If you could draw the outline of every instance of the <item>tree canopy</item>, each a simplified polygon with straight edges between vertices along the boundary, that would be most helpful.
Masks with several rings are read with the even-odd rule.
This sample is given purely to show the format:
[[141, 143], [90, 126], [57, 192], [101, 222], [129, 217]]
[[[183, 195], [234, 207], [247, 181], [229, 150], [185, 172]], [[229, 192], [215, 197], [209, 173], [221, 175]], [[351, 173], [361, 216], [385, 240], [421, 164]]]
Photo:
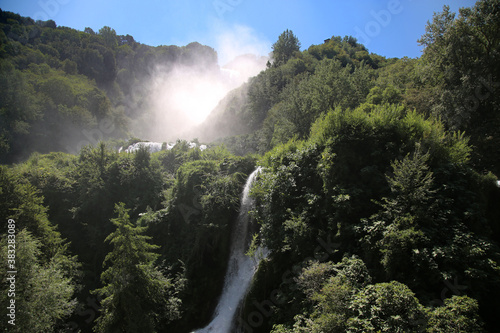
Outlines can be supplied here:
[[[267, 255], [261, 260], [235, 320], [240, 329], [258, 333], [315, 332], [497, 332], [500, 303], [500, 201], [498, 48], [499, 0], [481, 0], [455, 14], [446, 6], [430, 20], [420, 41], [424, 49], [422, 58], [391, 59], [372, 53], [351, 36], [335, 36], [301, 51], [299, 39], [288, 29], [277, 38], [269, 67], [227, 95], [200, 129], [200, 140], [151, 143], [160, 150], [152, 153], [146, 144], [132, 153], [126, 148], [143, 140], [132, 138], [127, 125], [148, 114], [148, 85], [157, 66], [170, 70], [175, 65], [218, 71], [216, 51], [196, 42], [183, 46], [149, 46], [136, 42], [132, 36], [120, 36], [110, 27], [81, 31], [57, 26], [54, 21], [40, 22], [1, 10], [0, 16], [0, 159], [0, 199], [0, 215], [4, 218], [0, 252], [9, 254], [9, 218], [16, 223], [16, 307], [19, 332], [190, 332], [209, 323], [224, 285], [232, 235], [246, 178], [259, 166], [261, 170], [251, 187], [250, 249], [265, 248]], [[1, 284], [0, 303], [7, 309], [9, 284]], [[64, 151], [76, 133], [81, 145], [72, 152]], [[11, 329], [5, 320], [0, 323], [1, 330]], [[0, 274], [6, 282], [6, 269]]]
[[299, 52], [301, 44], [297, 37], [294, 35], [292, 31], [287, 29], [279, 36], [278, 41], [272, 45], [273, 56], [272, 54], [273, 62], [273, 66], [277, 67], [284, 64], [291, 58], [292, 58], [295, 52]]

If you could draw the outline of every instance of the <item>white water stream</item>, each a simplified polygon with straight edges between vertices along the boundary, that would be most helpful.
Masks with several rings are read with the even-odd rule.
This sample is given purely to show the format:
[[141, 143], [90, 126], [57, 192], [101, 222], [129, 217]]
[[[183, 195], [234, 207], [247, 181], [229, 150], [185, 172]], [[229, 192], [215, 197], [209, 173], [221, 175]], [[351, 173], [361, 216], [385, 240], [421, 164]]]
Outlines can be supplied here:
[[[153, 153], [161, 151], [163, 147], [163, 142], [138, 142], [131, 145], [126, 148], [121, 147], [118, 152], [122, 152], [123, 151], [128, 153], [132, 153], [136, 152], [143, 147], [147, 148], [150, 153]], [[193, 142], [188, 143], [190, 149], [197, 147], [202, 151], [208, 148], [206, 145], [199, 145]], [[165, 142], [164, 150], [169, 150], [173, 149], [176, 143], [169, 143]]]
[[252, 209], [254, 202], [249, 196], [250, 189], [260, 169], [259, 167], [249, 176], [245, 185], [241, 201], [240, 212], [231, 236], [231, 242], [230, 255], [222, 293], [212, 319], [209, 325], [195, 332], [198, 333], [229, 333], [234, 332], [234, 324], [236, 312], [241, 304], [250, 286], [252, 278], [255, 272], [260, 259], [263, 256], [262, 251], [257, 251], [255, 257], [250, 257], [244, 254], [248, 248], [248, 232], [249, 216], [248, 212]]

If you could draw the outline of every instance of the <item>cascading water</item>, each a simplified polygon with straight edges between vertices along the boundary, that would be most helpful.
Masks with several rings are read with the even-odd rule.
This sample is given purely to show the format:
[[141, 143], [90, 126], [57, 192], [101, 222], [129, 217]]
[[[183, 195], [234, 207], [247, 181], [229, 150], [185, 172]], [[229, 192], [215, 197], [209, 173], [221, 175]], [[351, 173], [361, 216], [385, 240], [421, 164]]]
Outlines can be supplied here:
[[244, 188], [241, 201], [240, 212], [231, 236], [231, 241], [230, 256], [224, 283], [223, 291], [210, 324], [204, 328], [195, 332], [198, 333], [206, 333], [210, 332], [219, 333], [229, 333], [234, 331], [233, 327], [236, 312], [243, 300], [249, 287], [260, 258], [262, 258], [262, 251], [253, 258], [249, 257], [245, 253], [248, 247], [248, 231], [249, 217], [248, 212], [252, 207], [253, 201], [249, 196], [250, 189], [256, 177], [260, 171], [258, 167], [248, 178]]
[[[138, 142], [131, 145], [125, 148], [121, 147], [118, 152], [120, 153], [123, 151], [128, 153], [132, 153], [136, 152], [141, 148], [147, 148], [150, 153], [154, 153], [163, 150], [170, 150], [175, 147], [176, 143], [149, 142], [145, 141], [146, 142]], [[190, 149], [198, 147], [202, 151], [208, 148], [206, 145], [200, 145], [194, 142], [189, 142], [188, 145]]]

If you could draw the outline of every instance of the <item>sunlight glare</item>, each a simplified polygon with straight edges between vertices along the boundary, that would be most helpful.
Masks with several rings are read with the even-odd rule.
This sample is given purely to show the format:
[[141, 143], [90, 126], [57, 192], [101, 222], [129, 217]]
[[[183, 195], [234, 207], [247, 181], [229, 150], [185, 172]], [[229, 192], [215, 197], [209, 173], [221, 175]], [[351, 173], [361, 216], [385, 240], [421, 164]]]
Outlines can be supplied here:
[[223, 83], [215, 78], [208, 75], [202, 75], [195, 79], [191, 78], [181, 78], [169, 89], [168, 94], [172, 108], [177, 112], [182, 112], [185, 117], [194, 125], [202, 123], [217, 105], [227, 92]]

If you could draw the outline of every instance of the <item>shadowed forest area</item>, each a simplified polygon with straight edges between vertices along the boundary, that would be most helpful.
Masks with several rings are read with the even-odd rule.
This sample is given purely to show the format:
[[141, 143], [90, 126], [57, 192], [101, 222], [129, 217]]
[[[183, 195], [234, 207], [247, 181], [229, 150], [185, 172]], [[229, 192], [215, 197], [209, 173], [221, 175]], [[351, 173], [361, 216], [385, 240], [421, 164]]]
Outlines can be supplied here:
[[[158, 67], [167, 78], [178, 67], [222, 76], [215, 49], [194, 42], [185, 46], [149, 46], [136, 42], [132, 36], [120, 36], [111, 28], [76, 30], [0, 10], [0, 215], [3, 221], [0, 249], [3, 259], [0, 306], [7, 310], [15, 294], [15, 327], [6, 315], [0, 322], [2, 332], [190, 332], [209, 324], [223, 287], [230, 249], [231, 232], [238, 217], [242, 191], [249, 175], [261, 166], [250, 193], [252, 200], [249, 256], [258, 248], [266, 248], [269, 254], [261, 260], [236, 319], [239, 332], [294, 333], [303, 332], [497, 332], [500, 299], [500, 0], [482, 0], [453, 14], [447, 6], [431, 18], [419, 43], [424, 48], [421, 58], [388, 58], [372, 53], [353, 37], [335, 36], [301, 51], [300, 37], [288, 29], [278, 36], [265, 69], [226, 95], [203, 123], [155, 153], [145, 146], [130, 154], [118, 149], [139, 142], [155, 123], [155, 107], [150, 99]], [[8, 236], [15, 223], [15, 292], [10, 289], [8, 254], [14, 239]]]

